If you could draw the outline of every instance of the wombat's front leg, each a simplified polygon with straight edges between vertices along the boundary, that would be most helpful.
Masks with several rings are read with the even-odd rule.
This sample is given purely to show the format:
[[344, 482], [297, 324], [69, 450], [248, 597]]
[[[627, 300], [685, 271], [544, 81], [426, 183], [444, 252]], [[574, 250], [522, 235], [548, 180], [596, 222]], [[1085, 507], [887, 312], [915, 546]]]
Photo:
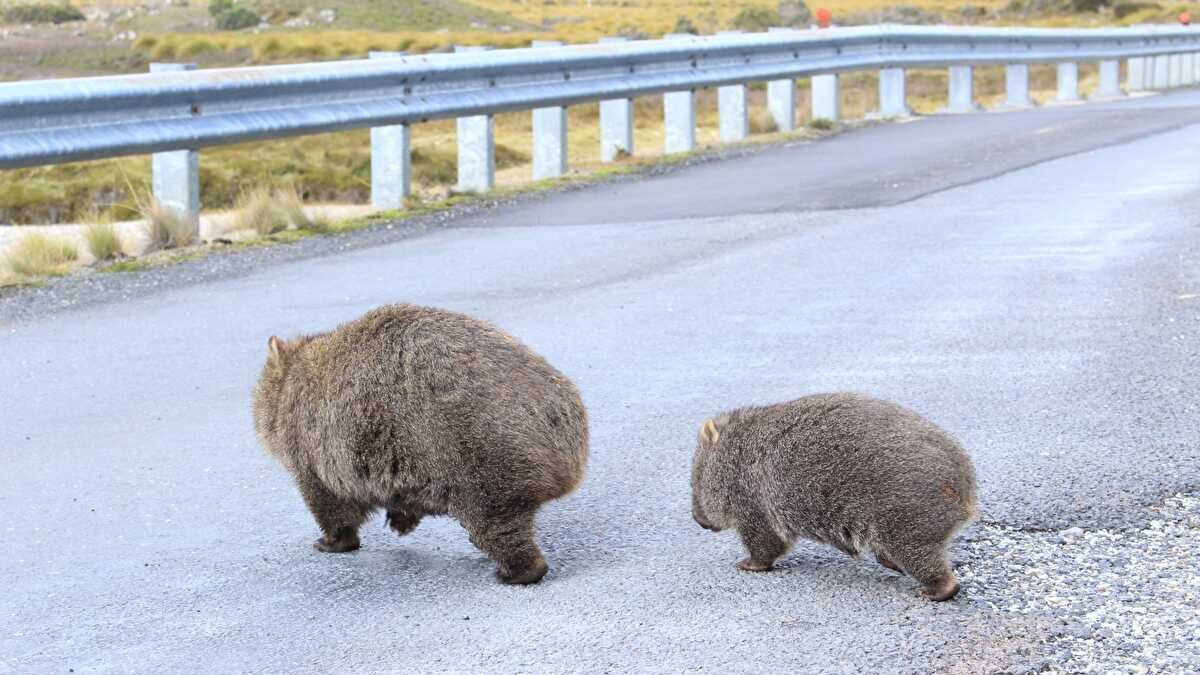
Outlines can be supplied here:
[[314, 547], [323, 552], [331, 553], [352, 551], [358, 549], [360, 545], [357, 531], [370, 512], [370, 507], [342, 499], [332, 493], [316, 476], [306, 475], [298, 478], [298, 482], [302, 496], [325, 536], [314, 541]]
[[489, 514], [463, 522], [472, 543], [498, 563], [497, 577], [501, 582], [509, 584], [531, 584], [540, 581], [549, 569], [546, 562], [533, 538], [534, 511], [524, 511], [515, 513]]
[[401, 500], [393, 499], [387, 510], [387, 525], [400, 536], [408, 535], [418, 526], [424, 514], [410, 505]]
[[750, 556], [736, 563], [738, 568], [745, 571], [763, 572], [772, 569], [774, 562], [787, 551], [788, 543], [772, 531], [760, 525], [738, 524], [738, 532]]

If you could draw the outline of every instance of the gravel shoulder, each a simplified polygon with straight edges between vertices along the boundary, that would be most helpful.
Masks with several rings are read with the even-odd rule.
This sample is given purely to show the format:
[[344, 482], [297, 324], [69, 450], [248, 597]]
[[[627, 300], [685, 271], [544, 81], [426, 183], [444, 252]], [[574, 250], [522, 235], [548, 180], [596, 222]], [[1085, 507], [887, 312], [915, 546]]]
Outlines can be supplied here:
[[1200, 662], [1200, 529], [1200, 493], [1173, 495], [1151, 508], [1154, 517], [1141, 525], [1127, 528], [1086, 530], [1077, 526], [1060, 531], [1026, 531], [1002, 526], [980, 525], [970, 528], [955, 552], [961, 558], [957, 567], [969, 603], [985, 606], [991, 612], [1017, 616], [1039, 616], [1050, 620], [1048, 632], [1043, 637], [1050, 650], [1040, 668], [1055, 673], [1193, 673]]

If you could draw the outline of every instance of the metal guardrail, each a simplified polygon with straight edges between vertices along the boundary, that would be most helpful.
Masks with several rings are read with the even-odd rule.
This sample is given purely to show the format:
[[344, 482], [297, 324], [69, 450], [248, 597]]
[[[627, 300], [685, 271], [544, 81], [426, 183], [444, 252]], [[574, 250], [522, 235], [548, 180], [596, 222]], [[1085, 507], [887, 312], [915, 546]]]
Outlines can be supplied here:
[[890, 77], [881, 79], [881, 97], [892, 98], [883, 88], [903, 85], [903, 68], [1100, 61], [1189, 55], [1185, 80], [1195, 81], [1200, 64], [1200, 29], [1160, 26], [1113, 29], [1046, 29], [877, 26], [820, 30], [798, 30], [583, 45], [240, 68], [168, 72], [108, 77], [0, 83], [0, 169], [180, 150], [370, 127], [392, 127], [442, 118], [461, 118], [639, 96], [878, 68]]

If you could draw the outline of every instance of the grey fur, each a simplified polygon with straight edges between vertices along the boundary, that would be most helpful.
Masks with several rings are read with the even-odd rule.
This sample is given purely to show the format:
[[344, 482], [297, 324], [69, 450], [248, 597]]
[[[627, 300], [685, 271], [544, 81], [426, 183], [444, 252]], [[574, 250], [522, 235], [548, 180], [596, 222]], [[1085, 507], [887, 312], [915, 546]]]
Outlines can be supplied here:
[[566, 377], [516, 339], [485, 322], [445, 310], [407, 305], [381, 307], [330, 332], [284, 341], [271, 337], [268, 357], [255, 393], [254, 415], [257, 434], [263, 446], [293, 474], [303, 496], [324, 534], [315, 544], [321, 551], [338, 552], [359, 548], [357, 530], [375, 508], [386, 508], [389, 526], [401, 535], [411, 532], [425, 515], [451, 515], [464, 526], [474, 544], [499, 563], [498, 578], [509, 583], [534, 583], [549, 569], [533, 537], [535, 512], [543, 502], [569, 494], [583, 478], [588, 452], [587, 414], [576, 388]]
[[959, 582], [947, 561], [946, 548], [953, 535], [975, 517], [975, 469], [962, 447], [941, 428], [897, 404], [854, 393], [816, 394], [777, 405], [736, 409], [704, 423], [694, 457], [692, 477], [694, 519], [702, 526], [716, 531], [736, 527], [750, 555], [737, 566], [750, 571], [767, 571], [798, 537], [831, 545], [851, 555], [870, 550], [882, 565], [907, 573], [922, 583], [924, 596], [941, 601], [955, 596]]

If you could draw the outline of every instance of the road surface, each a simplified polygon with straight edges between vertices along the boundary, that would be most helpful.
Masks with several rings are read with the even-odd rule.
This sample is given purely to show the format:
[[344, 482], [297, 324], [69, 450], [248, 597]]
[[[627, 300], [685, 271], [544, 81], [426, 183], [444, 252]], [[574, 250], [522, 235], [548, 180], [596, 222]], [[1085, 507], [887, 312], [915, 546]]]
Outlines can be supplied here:
[[[1200, 463], [1200, 92], [1186, 91], [1117, 103], [928, 119], [879, 126], [660, 175], [544, 197], [465, 217], [428, 233], [333, 250], [197, 283], [188, 265], [150, 273], [167, 279], [153, 292], [111, 293], [67, 311], [21, 311], [24, 295], [0, 302], [0, 506], [6, 543], [0, 561], [0, 673], [678, 672], [985, 673], [1156, 665], [1164, 672], [1187, 672], [1200, 662]], [[326, 329], [381, 304], [399, 301], [438, 305], [485, 317], [522, 338], [578, 383], [592, 415], [589, 477], [578, 492], [541, 512], [538, 537], [553, 568], [540, 586], [513, 589], [493, 582], [492, 567], [451, 519], [426, 519], [412, 535], [398, 539], [377, 516], [363, 530], [361, 551], [328, 556], [310, 548], [317, 531], [287, 475], [256, 446], [249, 400], [270, 337]], [[839, 388], [902, 401], [954, 432], [972, 453], [979, 473], [981, 518], [953, 547], [964, 590], [951, 604], [926, 603], [910, 579], [801, 541], [774, 573], [753, 575], [733, 569], [741, 552], [735, 534], [704, 532], [689, 517], [688, 469], [696, 432], [705, 417], [727, 408]]]

